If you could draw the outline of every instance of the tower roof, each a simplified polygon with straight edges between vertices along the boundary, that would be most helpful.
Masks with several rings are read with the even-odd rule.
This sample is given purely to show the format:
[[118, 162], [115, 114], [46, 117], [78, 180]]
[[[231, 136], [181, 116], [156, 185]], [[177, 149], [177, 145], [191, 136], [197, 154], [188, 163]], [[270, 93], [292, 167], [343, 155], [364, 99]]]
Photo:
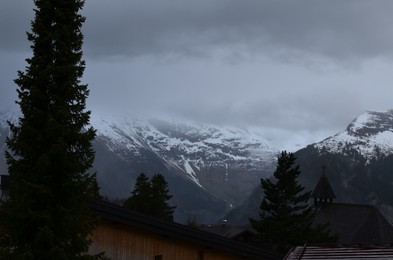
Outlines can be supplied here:
[[318, 182], [311, 195], [312, 198], [323, 199], [335, 199], [336, 197], [330, 184], [330, 183], [325, 174], [323, 170], [323, 173]]

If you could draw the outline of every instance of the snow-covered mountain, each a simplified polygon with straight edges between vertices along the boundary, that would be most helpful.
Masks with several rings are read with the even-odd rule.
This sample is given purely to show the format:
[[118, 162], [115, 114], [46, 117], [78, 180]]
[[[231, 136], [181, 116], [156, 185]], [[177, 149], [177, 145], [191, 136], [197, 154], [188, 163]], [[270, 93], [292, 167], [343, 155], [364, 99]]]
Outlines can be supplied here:
[[359, 154], [367, 160], [367, 162], [373, 159], [378, 159], [393, 154], [393, 109], [385, 112], [374, 112], [370, 111], [363, 114], [353, 120], [345, 130], [314, 145], [317, 148], [322, 152], [327, 152], [337, 154], [349, 155], [355, 152]]
[[201, 188], [205, 188], [200, 172], [213, 168], [224, 168], [226, 182], [233, 178], [231, 174], [234, 169], [247, 169], [247, 171], [260, 176], [266, 175], [266, 171], [271, 169], [272, 163], [278, 151], [262, 136], [242, 129], [182, 122], [156, 119], [136, 119], [128, 117], [98, 117], [92, 116], [91, 123], [97, 131], [97, 138], [105, 142], [108, 147], [126, 160], [133, 160], [141, 156], [141, 150], [149, 150], [164, 162], [167, 167], [183, 174]]
[[270, 174], [278, 151], [264, 137], [257, 133], [238, 128], [217, 126], [167, 119], [141, 118], [137, 119], [126, 116], [99, 116], [93, 115], [90, 122], [97, 131], [97, 141], [104, 145], [122, 160], [131, 163], [142, 172], [150, 169], [142, 169], [154, 157], [155, 162], [162, 165], [167, 171], [190, 181], [195, 185], [216, 197], [224, 200], [233, 205], [239, 204], [252, 190], [259, 182], [260, 178]]
[[[138, 118], [127, 116], [99, 115], [92, 113], [91, 124], [97, 131], [97, 137], [94, 143], [96, 157], [94, 165], [102, 195], [117, 199], [128, 197], [134, 185], [137, 175], [143, 172], [150, 176], [157, 173], [163, 174], [168, 181], [170, 191], [173, 195], [173, 204], [178, 206], [175, 213], [175, 220], [184, 222], [191, 217], [202, 223], [210, 222], [220, 217], [231, 208], [241, 204], [260, 183], [260, 178], [271, 175], [275, 168], [276, 157], [279, 151], [264, 138], [263, 131], [194, 123], [182, 120], [145, 118]], [[328, 166], [326, 172], [336, 193], [337, 199], [341, 201], [365, 203], [372, 203], [385, 209], [385, 212], [393, 212], [393, 175], [390, 171], [393, 167], [393, 109], [385, 112], [367, 112], [353, 120], [345, 130], [318, 143], [312, 144], [296, 152], [297, 162], [301, 167], [301, 181], [308, 190], [313, 188], [321, 173], [322, 165]], [[6, 121], [16, 117], [9, 113], [0, 113], [0, 152], [4, 153], [4, 141], [9, 132]], [[248, 199], [246, 204], [259, 206], [261, 192], [254, 192], [254, 199]], [[243, 215], [247, 212], [257, 213], [259, 209], [248, 206], [239, 210]], [[4, 157], [0, 162], [0, 173], [6, 173]]]

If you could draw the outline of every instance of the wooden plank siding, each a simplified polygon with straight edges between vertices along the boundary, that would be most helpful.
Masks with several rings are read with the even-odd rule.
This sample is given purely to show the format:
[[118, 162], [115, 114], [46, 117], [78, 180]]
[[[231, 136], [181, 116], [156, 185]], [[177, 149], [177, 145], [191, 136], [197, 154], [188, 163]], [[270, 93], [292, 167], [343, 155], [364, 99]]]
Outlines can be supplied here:
[[95, 229], [91, 238], [94, 242], [90, 248], [90, 253], [96, 254], [104, 251], [106, 257], [115, 260], [137, 259], [144, 260], [154, 260], [155, 256], [162, 255], [162, 260], [183, 260], [187, 259], [194, 260], [223, 260], [242, 259], [241, 256], [238, 256], [210, 248], [202, 248], [195, 245], [178, 240], [148, 232], [134, 228], [130, 228], [107, 221], [102, 221], [100, 225]]
[[229, 260], [236, 259], [282, 259], [282, 257], [270, 251], [255, 247], [213, 234], [176, 223], [165, 221], [132, 211], [116, 205], [101, 201], [93, 201], [88, 205], [94, 214], [101, 218], [101, 223], [93, 232], [91, 238], [94, 242], [90, 248], [90, 253], [96, 253], [105, 252], [108, 258], [114, 260], [132, 259], [173, 260], [218, 260], [225, 259]]

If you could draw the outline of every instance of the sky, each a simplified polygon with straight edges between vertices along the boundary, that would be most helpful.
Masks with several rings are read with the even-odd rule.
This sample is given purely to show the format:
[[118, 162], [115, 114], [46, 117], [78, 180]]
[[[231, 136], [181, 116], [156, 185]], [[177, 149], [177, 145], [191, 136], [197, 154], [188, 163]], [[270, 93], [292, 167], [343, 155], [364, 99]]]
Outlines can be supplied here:
[[[248, 128], [262, 128], [269, 139], [289, 149], [319, 141], [344, 129], [357, 116], [369, 110], [382, 111], [392, 109], [393, 89], [393, 0], [336, 0], [326, 1], [304, 0], [151, 0], [87, 0], [81, 14], [87, 17], [83, 27], [84, 39], [84, 58], [87, 64], [82, 82], [89, 84], [90, 92], [88, 107], [94, 113], [163, 114], [195, 121]], [[33, 0], [0, 0], [0, 108], [8, 106], [16, 99], [16, 85], [12, 82], [17, 76], [17, 71], [26, 68], [25, 59], [31, 56], [30, 44], [26, 38], [26, 31], [30, 31], [30, 22], [34, 17]]]

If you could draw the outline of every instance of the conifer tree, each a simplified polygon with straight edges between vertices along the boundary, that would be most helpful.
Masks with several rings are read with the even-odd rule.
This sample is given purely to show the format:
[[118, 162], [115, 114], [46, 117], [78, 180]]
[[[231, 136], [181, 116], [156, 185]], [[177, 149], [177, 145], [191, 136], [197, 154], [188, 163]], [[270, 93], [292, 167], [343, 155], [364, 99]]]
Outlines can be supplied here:
[[143, 173], [141, 173], [137, 178], [134, 190], [131, 193], [131, 195], [123, 204], [124, 207], [135, 210], [135, 211], [143, 213], [147, 213], [151, 211], [150, 209], [153, 207], [152, 202], [152, 189], [151, 184], [148, 177]]
[[291, 247], [302, 245], [306, 243], [336, 242], [337, 237], [330, 234], [327, 224], [315, 226], [313, 223], [315, 215], [313, 209], [308, 202], [312, 192], [304, 192], [304, 189], [298, 181], [298, 177], [300, 174], [299, 166], [295, 164], [296, 158], [293, 153], [288, 153], [284, 151], [278, 159], [277, 167], [273, 175], [274, 179], [261, 179], [261, 186], [264, 191], [264, 197], [260, 206], [260, 220], [250, 219], [251, 224], [258, 232], [257, 241], [264, 245], [272, 246], [276, 250], [281, 253], [286, 253]]
[[163, 175], [159, 174], [157, 174], [152, 177], [151, 182], [153, 195], [154, 199], [154, 203], [153, 208], [154, 212], [153, 216], [166, 220], [171, 221], [173, 220], [173, 216], [174, 210], [177, 206], [170, 206], [168, 202], [173, 196], [169, 194], [168, 184], [165, 179]]
[[159, 174], [154, 175], [151, 180], [142, 172], [137, 178], [134, 190], [131, 192], [131, 196], [124, 202], [123, 206], [130, 209], [158, 218], [165, 220], [172, 221], [173, 217], [174, 210], [177, 206], [170, 206], [168, 202], [172, 197], [169, 193], [168, 185], [163, 175]]
[[94, 160], [94, 153], [91, 143], [95, 136], [95, 131], [88, 126], [90, 113], [86, 111], [86, 99], [89, 93], [87, 86], [80, 82], [85, 66], [82, 56], [83, 37], [81, 27], [85, 19], [79, 13], [84, 4], [84, 0], [35, 0], [35, 17], [28, 37], [33, 53], [31, 58], [26, 59], [27, 65], [25, 73], [20, 71], [15, 82], [18, 86], [18, 102], [21, 112], [18, 124], [10, 124], [11, 136], [7, 141], [8, 151], [6, 155], [9, 173], [11, 178], [9, 199], [0, 206], [0, 259], [94, 259], [86, 255], [90, 244], [88, 237], [97, 223], [87, 207], [87, 202], [98, 195], [98, 190], [95, 175], [88, 172]]

